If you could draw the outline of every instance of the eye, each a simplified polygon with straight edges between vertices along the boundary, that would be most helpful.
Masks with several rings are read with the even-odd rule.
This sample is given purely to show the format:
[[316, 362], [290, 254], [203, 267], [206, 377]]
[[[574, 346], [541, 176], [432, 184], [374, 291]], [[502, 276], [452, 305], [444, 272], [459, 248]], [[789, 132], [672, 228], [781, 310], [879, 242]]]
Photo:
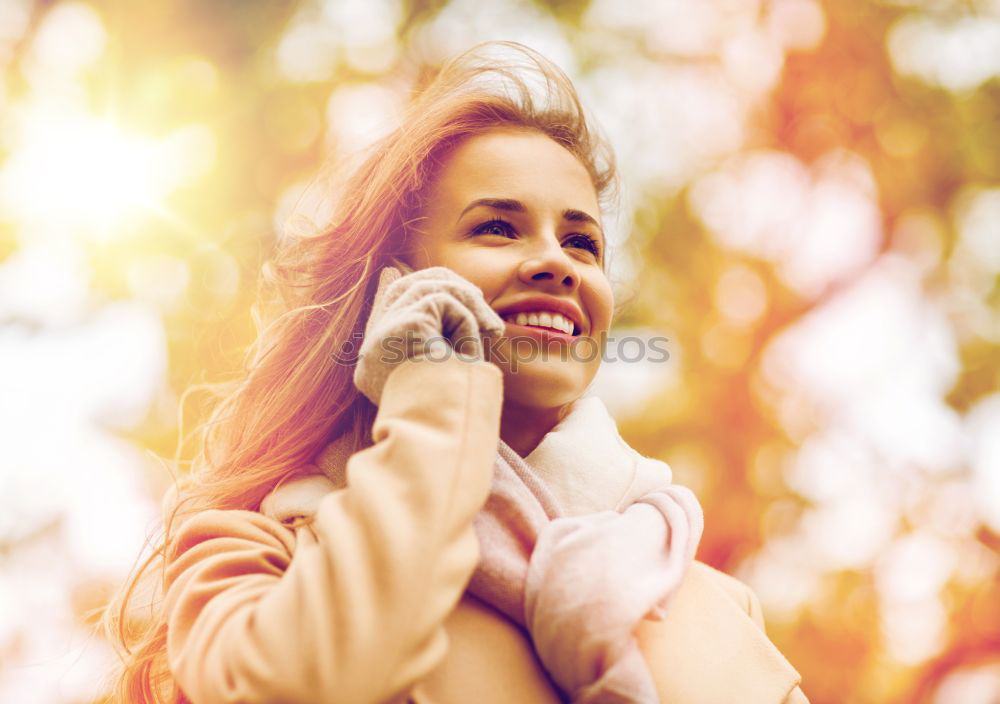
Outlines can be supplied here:
[[580, 233], [571, 236], [564, 242], [569, 243], [573, 243], [579, 248], [586, 249], [593, 253], [595, 257], [600, 258], [600, 246], [597, 240], [593, 237], [589, 235]]
[[472, 231], [473, 234], [484, 234], [510, 237], [516, 233], [512, 225], [508, 222], [499, 217], [495, 217], [475, 227]]

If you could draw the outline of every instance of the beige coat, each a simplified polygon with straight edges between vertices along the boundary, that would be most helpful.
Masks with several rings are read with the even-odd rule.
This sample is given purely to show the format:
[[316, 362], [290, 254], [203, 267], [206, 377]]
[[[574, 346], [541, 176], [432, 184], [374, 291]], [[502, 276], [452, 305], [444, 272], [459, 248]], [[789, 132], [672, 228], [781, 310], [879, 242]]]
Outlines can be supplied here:
[[[489, 495], [502, 404], [502, 377], [498, 368], [486, 362], [469, 363], [454, 358], [438, 363], [406, 361], [389, 376], [373, 431], [374, 445], [352, 456], [347, 466], [350, 488], [325, 494], [312, 515], [284, 523], [253, 511], [205, 511], [182, 522], [169, 547], [165, 602], [168, 621], [168, 660], [177, 682], [195, 704], [223, 702], [348, 702], [533, 703], [561, 701], [522, 631], [501, 614], [464, 591], [478, 560], [478, 544], [471, 520]], [[664, 621], [644, 621], [636, 633], [663, 702], [691, 704], [799, 704], [807, 701], [798, 686], [799, 676], [766, 637], [759, 602], [743, 583], [696, 561], [686, 575]]]

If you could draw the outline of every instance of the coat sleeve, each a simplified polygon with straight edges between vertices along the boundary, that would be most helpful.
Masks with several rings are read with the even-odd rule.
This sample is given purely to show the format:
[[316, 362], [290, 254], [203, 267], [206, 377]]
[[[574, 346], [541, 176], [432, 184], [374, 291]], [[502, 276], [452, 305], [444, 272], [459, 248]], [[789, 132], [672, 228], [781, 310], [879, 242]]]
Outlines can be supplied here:
[[[747, 592], [748, 604], [747, 611], [754, 622], [760, 629], [766, 633], [766, 629], [763, 611], [760, 601], [755, 592], [749, 586], [743, 585]], [[802, 690], [800, 683], [796, 683], [784, 699], [782, 704], [809, 704], [809, 701]]]
[[407, 360], [389, 376], [373, 430], [374, 445], [353, 455], [347, 465], [350, 487], [323, 496], [311, 527], [296, 534], [277, 521], [254, 511], [203, 511], [184, 522], [168, 547], [164, 605], [168, 624], [167, 651], [169, 666], [180, 687], [195, 704], [274, 702], [381, 702], [399, 699], [442, 660], [448, 644], [442, 623], [460, 599], [478, 561], [478, 544], [471, 521], [488, 496], [497, 444], [502, 396], [501, 370], [487, 362], [468, 362], [453, 357], [445, 361]]
[[762, 606], [755, 592], [748, 586], [744, 586], [747, 596], [747, 611], [754, 622], [766, 633], [766, 629]]

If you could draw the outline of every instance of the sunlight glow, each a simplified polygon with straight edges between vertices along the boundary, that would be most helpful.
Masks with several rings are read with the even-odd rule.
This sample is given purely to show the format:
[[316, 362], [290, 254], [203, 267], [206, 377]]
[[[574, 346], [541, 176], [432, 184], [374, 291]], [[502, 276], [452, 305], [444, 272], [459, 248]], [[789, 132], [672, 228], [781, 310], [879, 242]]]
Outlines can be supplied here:
[[130, 133], [109, 122], [84, 115], [59, 115], [38, 105], [25, 109], [18, 119], [23, 128], [17, 148], [0, 173], [0, 206], [16, 219], [33, 225], [59, 226], [106, 235], [109, 230], [163, 209], [163, 201], [172, 190], [203, 175], [214, 162], [215, 143], [210, 130], [202, 126], [188, 126], [175, 131], [160, 141]]

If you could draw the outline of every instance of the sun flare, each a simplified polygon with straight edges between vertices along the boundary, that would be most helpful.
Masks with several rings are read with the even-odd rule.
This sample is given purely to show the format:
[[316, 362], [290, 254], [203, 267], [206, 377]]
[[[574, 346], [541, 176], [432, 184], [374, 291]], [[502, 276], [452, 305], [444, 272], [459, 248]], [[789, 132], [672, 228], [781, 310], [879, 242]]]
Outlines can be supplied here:
[[104, 236], [127, 225], [165, 211], [165, 200], [174, 189], [200, 175], [214, 158], [214, 141], [207, 127], [193, 126], [178, 129], [159, 140], [133, 133], [109, 121], [85, 115], [52, 116], [52, 111], [39, 111], [21, 117], [22, 130], [17, 148], [0, 173], [0, 199], [6, 212], [22, 222], [49, 227], [68, 227], [76, 231]]

